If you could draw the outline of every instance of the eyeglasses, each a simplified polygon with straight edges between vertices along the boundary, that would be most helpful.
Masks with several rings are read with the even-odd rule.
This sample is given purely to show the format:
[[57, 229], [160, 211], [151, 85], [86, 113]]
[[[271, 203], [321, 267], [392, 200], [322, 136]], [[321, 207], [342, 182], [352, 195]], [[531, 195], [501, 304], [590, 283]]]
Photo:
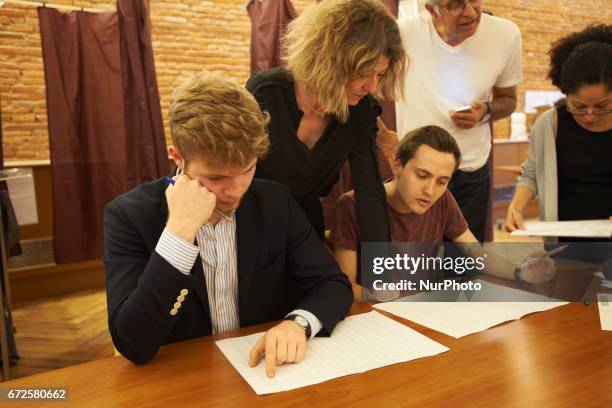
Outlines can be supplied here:
[[567, 109], [567, 111], [576, 116], [583, 116], [589, 114], [591, 114], [597, 116], [602, 116], [607, 114], [612, 113], [612, 109], [608, 108], [602, 108], [604, 109], [599, 108], [595, 109], [575, 109], [571, 108], [568, 104]]
[[449, 13], [455, 16], [461, 15], [465, 10], [465, 8], [468, 2], [474, 8], [482, 6], [482, 0], [451, 0], [444, 6]]

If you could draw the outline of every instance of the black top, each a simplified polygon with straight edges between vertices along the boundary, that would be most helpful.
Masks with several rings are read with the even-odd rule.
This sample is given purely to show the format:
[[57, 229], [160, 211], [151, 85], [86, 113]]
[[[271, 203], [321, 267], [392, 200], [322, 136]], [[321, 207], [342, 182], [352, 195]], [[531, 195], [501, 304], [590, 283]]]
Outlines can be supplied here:
[[560, 221], [572, 220], [603, 219], [612, 216], [612, 129], [604, 132], [593, 132], [582, 128], [564, 106], [557, 108], [558, 120], [558, 129], [556, 141], [558, 182], [558, 215]]
[[281, 182], [288, 187], [303, 208], [310, 207], [315, 200], [318, 205], [319, 197], [326, 196], [338, 178], [343, 163], [349, 158], [356, 197], [357, 211], [360, 232], [363, 241], [389, 242], [389, 231], [386, 210], [386, 195], [379, 177], [376, 155], [375, 139], [377, 130], [376, 118], [382, 112], [378, 102], [369, 95], [365, 97], [355, 106], [349, 108], [349, 120], [344, 124], [332, 118], [320, 139], [310, 150], [296, 136], [303, 113], [297, 106], [293, 79], [288, 71], [282, 68], [273, 68], [250, 78], [246, 85], [247, 89], [254, 95], [263, 110], [267, 111], [270, 115], [269, 133], [271, 145], [268, 155], [257, 165], [256, 176]]

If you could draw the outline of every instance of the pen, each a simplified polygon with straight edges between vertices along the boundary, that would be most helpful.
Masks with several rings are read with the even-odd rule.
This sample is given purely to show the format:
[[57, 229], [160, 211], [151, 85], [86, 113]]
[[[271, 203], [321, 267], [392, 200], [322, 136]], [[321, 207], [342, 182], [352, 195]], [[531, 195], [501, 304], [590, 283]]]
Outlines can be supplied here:
[[519, 268], [523, 268], [538, 262], [543, 259], [549, 256], [560, 252], [564, 250], [569, 246], [567, 245], [562, 245], [544, 254], [531, 259], [522, 263], [518, 265]]
[[[233, 222], [232, 218], [231, 218], [225, 214], [215, 208], [213, 211], [216, 214], [228, 222]], [[166, 177], [166, 181], [171, 184], [174, 185], [175, 183], [175, 181], [171, 178], [167, 176]]]

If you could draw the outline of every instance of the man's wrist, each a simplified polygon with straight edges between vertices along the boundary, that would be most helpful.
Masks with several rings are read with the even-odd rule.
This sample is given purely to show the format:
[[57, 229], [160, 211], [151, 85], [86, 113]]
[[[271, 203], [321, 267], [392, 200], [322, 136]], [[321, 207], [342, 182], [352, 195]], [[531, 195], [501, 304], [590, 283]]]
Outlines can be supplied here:
[[513, 273], [515, 281], [523, 285], [530, 285], [528, 284], [530, 283], [523, 279], [522, 274], [523, 271], [521, 267], [520, 266], [516, 266]]
[[489, 120], [491, 116], [491, 103], [488, 101], [484, 101], [483, 103], [485, 107], [484, 113], [483, 114], [479, 122], [485, 122]]
[[166, 228], [175, 235], [184, 240], [188, 242], [193, 242], [196, 234], [199, 227], [195, 227], [192, 225], [182, 223], [173, 221], [169, 219], [166, 225]]
[[188, 276], [196, 260], [199, 250], [197, 246], [193, 245], [193, 241], [189, 242], [177, 236], [167, 228], [165, 228], [157, 243], [155, 250], [158, 254], [179, 271]]
[[509, 210], [522, 214], [523, 211], [525, 206], [524, 205], [522, 206], [511, 202], [509, 205]]
[[305, 336], [306, 336], [306, 340], [310, 339], [312, 331], [312, 328], [310, 324], [306, 318], [298, 314], [290, 314], [284, 318], [284, 320], [293, 322], [295, 324], [304, 330]]
[[323, 328], [322, 323], [313, 313], [307, 310], [303, 309], [295, 309], [286, 315], [294, 314], [298, 314], [302, 316], [309, 322], [311, 329], [311, 337], [318, 334], [321, 330]]

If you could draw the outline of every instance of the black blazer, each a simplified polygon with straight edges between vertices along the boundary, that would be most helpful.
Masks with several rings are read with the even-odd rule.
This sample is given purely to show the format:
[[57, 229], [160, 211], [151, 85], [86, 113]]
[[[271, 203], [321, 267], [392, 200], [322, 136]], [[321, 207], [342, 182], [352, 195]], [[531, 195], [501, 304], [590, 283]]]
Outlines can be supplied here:
[[[155, 251], [156, 244], [164, 229], [168, 214], [165, 192], [167, 184], [164, 178], [141, 185], [107, 204], [104, 216], [104, 256], [109, 326], [114, 345], [120, 353], [136, 364], [144, 364], [153, 358], [161, 345], [211, 334], [211, 320], [206, 285], [201, 260], [198, 256], [189, 276], [178, 271]], [[329, 335], [337, 323], [345, 317], [352, 303], [352, 289], [347, 277], [341, 273], [335, 260], [317, 237], [312, 227], [288, 190], [277, 182], [254, 179], [236, 213], [237, 257], [240, 326], [245, 326], [281, 319], [289, 312], [297, 308], [311, 311], [322, 323], [321, 335]], [[182, 289], [187, 289], [188, 293], [176, 315], [169, 314]]]

